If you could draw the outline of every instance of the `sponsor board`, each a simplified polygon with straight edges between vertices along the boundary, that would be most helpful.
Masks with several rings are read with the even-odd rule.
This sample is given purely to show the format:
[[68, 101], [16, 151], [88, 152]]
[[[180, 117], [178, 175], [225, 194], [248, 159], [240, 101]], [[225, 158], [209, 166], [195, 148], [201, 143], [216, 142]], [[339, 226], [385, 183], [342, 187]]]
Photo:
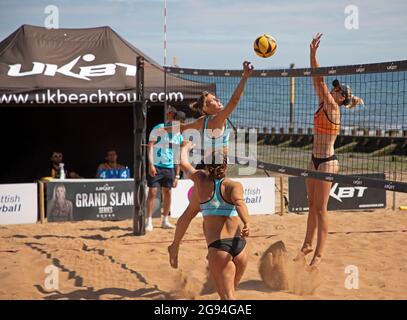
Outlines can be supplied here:
[[23, 224], [36, 223], [38, 217], [37, 194], [37, 183], [30, 183], [26, 184], [0, 184], [0, 224]]
[[[235, 181], [242, 183], [244, 190], [244, 198], [250, 215], [271, 214], [275, 214], [275, 179], [271, 177], [269, 178], [231, 178]], [[180, 180], [177, 187], [172, 190], [171, 217], [179, 217], [187, 207], [192, 196], [193, 188], [194, 183], [190, 180]], [[202, 216], [200, 212], [197, 216]]]
[[134, 183], [132, 179], [112, 180], [57, 180], [46, 183], [46, 206], [47, 218], [49, 222], [56, 221], [104, 220], [119, 220], [132, 218], [134, 211]]
[[[328, 210], [348, 210], [384, 208], [386, 207], [386, 194], [384, 189], [369, 188], [364, 186], [357, 186], [356, 179], [353, 186], [337, 182], [333, 182], [330, 192], [330, 197], [328, 203]], [[305, 177], [289, 177], [289, 212], [303, 212], [309, 210], [308, 205]], [[367, 174], [360, 177], [364, 177], [380, 179], [385, 179], [385, 174]]]

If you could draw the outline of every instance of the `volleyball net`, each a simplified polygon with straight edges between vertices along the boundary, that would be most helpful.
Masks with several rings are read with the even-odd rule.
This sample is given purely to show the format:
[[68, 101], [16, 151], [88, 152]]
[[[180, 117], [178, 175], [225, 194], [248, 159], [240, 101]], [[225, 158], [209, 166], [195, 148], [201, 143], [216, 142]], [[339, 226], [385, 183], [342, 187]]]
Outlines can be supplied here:
[[[268, 170], [290, 175], [307, 176], [325, 180], [342, 182], [352, 185], [362, 185], [407, 193], [407, 60], [401, 61], [372, 64], [306, 69], [255, 70], [247, 83], [243, 96], [230, 118], [234, 127], [245, 131], [254, 130], [257, 134], [257, 168]], [[340, 107], [340, 127], [336, 127], [338, 135], [335, 141], [335, 153], [339, 161], [340, 171], [336, 175], [308, 169], [313, 151], [314, 116], [319, 107], [319, 100], [313, 87], [313, 75], [323, 76], [329, 90], [333, 89], [333, 81], [337, 79], [342, 84], [351, 86], [353, 95], [363, 98], [364, 104], [351, 109]], [[181, 87], [184, 80], [217, 85], [215, 95], [226, 105], [242, 75], [242, 70], [211, 70], [176, 68], [167, 67], [167, 82], [172, 88]], [[322, 115], [335, 123], [339, 119], [337, 114]], [[333, 130], [331, 123], [323, 118], [320, 125], [328, 125], [328, 130]], [[367, 178], [365, 174], [381, 174], [384, 178]], [[183, 110], [189, 110], [185, 104]]]

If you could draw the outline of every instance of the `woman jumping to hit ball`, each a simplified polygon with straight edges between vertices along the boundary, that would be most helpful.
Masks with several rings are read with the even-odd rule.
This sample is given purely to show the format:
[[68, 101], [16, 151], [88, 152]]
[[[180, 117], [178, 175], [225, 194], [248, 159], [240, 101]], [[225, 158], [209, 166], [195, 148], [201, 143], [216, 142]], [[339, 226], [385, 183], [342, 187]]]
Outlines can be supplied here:
[[[334, 151], [334, 144], [340, 129], [340, 106], [344, 106], [347, 108], [352, 108], [359, 104], [363, 104], [363, 100], [352, 95], [351, 87], [342, 84], [337, 80], [333, 80], [333, 88], [330, 92], [324, 81], [323, 76], [313, 76], [313, 82], [315, 91], [320, 101], [318, 110], [314, 113], [314, 136], [311, 162], [309, 164], [308, 169], [313, 170], [331, 173], [337, 173], [339, 169], [338, 161]], [[308, 178], [306, 182], [307, 188], [309, 212], [305, 239], [300, 252], [294, 260], [297, 260], [313, 251], [312, 244], [315, 232], [317, 229], [317, 243], [314, 255], [310, 263], [311, 268], [316, 268], [321, 261], [328, 233], [328, 216], [327, 207], [332, 183]], [[319, 68], [316, 55], [322, 34], [317, 33], [310, 44], [310, 56], [311, 68]]]
[[[203, 92], [199, 99], [190, 106], [193, 110], [203, 115], [192, 123], [180, 124], [180, 128], [168, 127], [165, 130], [169, 132], [179, 130], [182, 132], [189, 129], [193, 129], [200, 130], [203, 138], [203, 144], [202, 149], [205, 149], [205, 146], [211, 146], [205, 150], [204, 158], [206, 157], [213, 151], [221, 151], [226, 154], [228, 149], [230, 130], [228, 122], [228, 118], [236, 107], [243, 93], [247, 81], [254, 69], [250, 62], [246, 61], [243, 64], [243, 74], [241, 79], [225, 108], [215, 95], [208, 92]], [[178, 253], [180, 243], [191, 221], [200, 211], [199, 197], [194, 187], [194, 189], [191, 200], [188, 206], [184, 212], [179, 218], [177, 222], [173, 243], [168, 248], [171, 267], [177, 268], [178, 264]], [[195, 168], [202, 169], [205, 167], [203, 162]], [[208, 135], [207, 129], [212, 130], [212, 136]]]
[[[203, 219], [203, 229], [208, 247], [208, 257], [209, 269], [219, 295], [222, 300], [230, 300], [235, 299], [235, 289], [239, 283], [247, 265], [246, 238], [250, 234], [248, 210], [244, 200], [242, 185], [238, 182], [225, 178], [227, 167], [227, 158], [226, 154], [214, 151], [205, 162], [205, 170], [197, 170], [188, 162], [188, 156], [193, 144], [189, 141], [184, 141], [181, 150], [181, 167], [185, 174], [193, 181], [197, 192]], [[243, 229], [239, 228], [239, 217], [243, 224]]]

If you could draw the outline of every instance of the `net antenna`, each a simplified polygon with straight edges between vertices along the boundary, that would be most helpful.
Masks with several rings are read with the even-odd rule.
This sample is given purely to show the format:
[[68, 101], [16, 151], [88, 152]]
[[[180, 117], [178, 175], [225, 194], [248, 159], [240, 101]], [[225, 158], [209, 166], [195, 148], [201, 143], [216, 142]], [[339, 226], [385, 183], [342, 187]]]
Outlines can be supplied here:
[[167, 121], [166, 117], [168, 105], [167, 104], [167, 0], [164, 0], [164, 21], [163, 30], [164, 34], [163, 51], [163, 57], [164, 77], [164, 119], [165, 123]]
[[164, 34], [164, 40], [163, 47], [164, 51], [163, 60], [163, 65], [166, 66], [167, 64], [167, 2], [168, 1], [164, 0], [164, 24], [163, 28]]

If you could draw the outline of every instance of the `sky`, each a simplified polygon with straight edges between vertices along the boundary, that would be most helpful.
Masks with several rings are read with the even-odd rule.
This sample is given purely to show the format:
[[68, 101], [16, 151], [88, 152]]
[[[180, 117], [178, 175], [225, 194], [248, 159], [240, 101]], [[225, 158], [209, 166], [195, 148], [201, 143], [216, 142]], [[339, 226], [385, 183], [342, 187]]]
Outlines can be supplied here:
[[[407, 59], [407, 0], [350, 0], [346, 1], [330, 0], [167, 0], [167, 62], [171, 65], [173, 56], [177, 56], [177, 64], [182, 67], [198, 68], [239, 69], [243, 60], [250, 60], [257, 69], [285, 68], [294, 62], [296, 67], [309, 67], [309, 44], [316, 31], [324, 34], [319, 51], [319, 61], [322, 66], [330, 66], [402, 60]], [[48, 15], [44, 11], [47, 6], [56, 5], [59, 11], [59, 28], [78, 28], [102, 26], [109, 26], [148, 56], [163, 64], [163, 32], [164, 0], [0, 0], [0, 39], [3, 39], [23, 24], [43, 26]], [[272, 35], [277, 40], [277, 52], [270, 58], [265, 59], [256, 56], [253, 50], [253, 42], [256, 37], [265, 33]], [[344, 20], [350, 15], [344, 11], [348, 5], [357, 6], [359, 29], [346, 29]]]

